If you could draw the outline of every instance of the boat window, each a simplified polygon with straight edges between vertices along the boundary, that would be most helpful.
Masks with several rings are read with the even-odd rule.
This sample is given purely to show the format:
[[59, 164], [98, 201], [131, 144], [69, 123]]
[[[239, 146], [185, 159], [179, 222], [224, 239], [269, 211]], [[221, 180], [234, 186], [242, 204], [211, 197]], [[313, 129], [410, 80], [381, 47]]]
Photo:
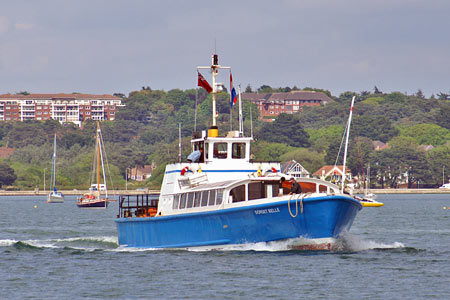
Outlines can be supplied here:
[[212, 206], [215, 205], [216, 193], [216, 191], [215, 190], [211, 190], [209, 193], [209, 197], [208, 206]]
[[240, 186], [233, 188], [230, 192], [230, 197], [232, 197], [231, 201], [234, 203], [234, 202], [238, 202], [245, 201], [245, 185], [240, 185]]
[[227, 143], [214, 143], [214, 150], [213, 156], [214, 158], [225, 159], [227, 158]]
[[194, 144], [194, 151], [200, 151], [200, 157], [199, 157], [197, 162], [204, 162], [204, 142], [197, 142], [195, 143]]
[[186, 208], [190, 208], [194, 205], [193, 204], [194, 193], [188, 193], [187, 199], [187, 203]]
[[261, 182], [254, 182], [248, 184], [248, 200], [251, 200], [265, 198], [264, 196], [264, 192], [263, 185]]
[[232, 158], [240, 159], [245, 158], [245, 154], [246, 144], [244, 143], [232, 143]]
[[219, 189], [221, 190], [217, 190], [217, 196], [215, 205], [221, 205], [223, 200], [223, 189]]
[[195, 192], [194, 195], [194, 207], [199, 207], [200, 205], [201, 192]]
[[173, 202], [172, 210], [173, 209], [177, 209], [179, 204], [179, 198], [180, 196], [181, 195], [178, 194], [174, 195]]
[[280, 186], [279, 183], [273, 183], [271, 184], [272, 186], [272, 197], [277, 197], [279, 193]]
[[208, 159], [209, 148], [209, 144], [207, 143], [205, 143], [205, 147], [204, 152], [205, 159]]
[[183, 193], [185, 194], [181, 194], [180, 197], [180, 204], [179, 208], [181, 209], [184, 209], [186, 205], [186, 198], [187, 194]]
[[208, 191], [203, 191], [202, 193], [201, 206], [207, 206], [208, 202]]

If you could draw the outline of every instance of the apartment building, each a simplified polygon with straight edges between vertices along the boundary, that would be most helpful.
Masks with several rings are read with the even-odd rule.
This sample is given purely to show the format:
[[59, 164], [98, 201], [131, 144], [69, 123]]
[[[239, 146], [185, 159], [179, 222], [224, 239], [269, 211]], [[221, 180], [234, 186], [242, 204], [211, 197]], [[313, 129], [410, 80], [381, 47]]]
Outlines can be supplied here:
[[275, 119], [275, 117], [282, 113], [286, 113], [291, 114], [302, 110], [302, 106], [317, 106], [324, 105], [332, 101], [325, 93], [312, 91], [290, 91], [292, 92], [276, 93], [242, 93], [242, 99], [251, 101], [258, 106], [259, 114], [259, 118], [267, 121], [271, 121]]
[[83, 121], [90, 119], [101, 121], [106, 120], [114, 120], [118, 108], [124, 106], [121, 101], [120, 97], [109, 95], [76, 94], [64, 94], [6, 94], [0, 95], [0, 121], [48, 120], [50, 119], [57, 120], [61, 123], [71, 122], [80, 126]]

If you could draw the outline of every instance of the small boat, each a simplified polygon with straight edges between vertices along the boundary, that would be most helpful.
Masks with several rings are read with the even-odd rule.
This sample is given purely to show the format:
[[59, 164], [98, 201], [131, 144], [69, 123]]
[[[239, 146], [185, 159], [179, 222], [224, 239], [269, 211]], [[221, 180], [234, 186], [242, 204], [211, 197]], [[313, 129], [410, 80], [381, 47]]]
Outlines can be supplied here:
[[[191, 141], [192, 149], [197, 155], [190, 156], [188, 161], [181, 162], [181, 155], [178, 163], [167, 164], [158, 200], [146, 202], [137, 196], [134, 202], [128, 197], [121, 197], [119, 201], [119, 213], [116, 220], [119, 246], [150, 248], [173, 248], [206, 247], [218, 248], [249, 243], [287, 241], [291, 249], [331, 250], [337, 238], [343, 233], [349, 230], [357, 214], [362, 208], [360, 201], [340, 191], [338, 186], [323, 180], [311, 178], [302, 178], [297, 181], [302, 189], [301, 193], [291, 194], [287, 175], [280, 173], [280, 162], [256, 162], [250, 158], [250, 144], [253, 138], [244, 136], [241, 118], [238, 131], [230, 131], [220, 136], [216, 123], [216, 94], [219, 89], [216, 78], [220, 70], [226, 69], [230, 74], [231, 106], [234, 102], [236, 94], [232, 85], [231, 68], [220, 66], [218, 62], [218, 56], [213, 54], [211, 67], [198, 67], [198, 85], [212, 93], [212, 128], [194, 133]], [[208, 69], [212, 75], [212, 88], [200, 73], [199, 69]]]
[[50, 193], [47, 196], [46, 204], [47, 203], [63, 203], [64, 201], [64, 197], [63, 193], [58, 191], [56, 187], [56, 133], [54, 136], [54, 149], [52, 162], [51, 183]]
[[[93, 170], [94, 177], [96, 177], [96, 183], [92, 184], [89, 192], [77, 199], [77, 206], [81, 208], [108, 208], [108, 202], [113, 201], [108, 198], [108, 194], [106, 180], [106, 176], [104, 162], [104, 151], [103, 140], [99, 123], [98, 121], [97, 123], [96, 146], [95, 151], [96, 154], [94, 159]], [[101, 183], [101, 178], [103, 179], [103, 183]], [[102, 174], [102, 177], [99, 175]]]
[[379, 207], [384, 206], [384, 203], [374, 200], [376, 199], [376, 195], [375, 194], [368, 191], [368, 186], [370, 186], [370, 165], [369, 163], [367, 170], [368, 175], [367, 176], [366, 184], [363, 197], [360, 200], [363, 207]]

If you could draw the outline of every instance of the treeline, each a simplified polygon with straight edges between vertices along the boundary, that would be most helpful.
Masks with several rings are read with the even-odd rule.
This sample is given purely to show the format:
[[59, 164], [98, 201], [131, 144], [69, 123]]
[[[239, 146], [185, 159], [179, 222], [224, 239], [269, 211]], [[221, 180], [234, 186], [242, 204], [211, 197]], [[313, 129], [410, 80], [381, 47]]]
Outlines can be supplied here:
[[[304, 107], [303, 111], [293, 115], [282, 114], [272, 124], [258, 120], [257, 106], [247, 102], [243, 102], [244, 130], [248, 136], [252, 131], [256, 139], [251, 151], [255, 159], [284, 161], [295, 159], [312, 173], [325, 164], [334, 164], [340, 147], [352, 96], [357, 97], [350, 137], [348, 162], [353, 174], [364, 174], [367, 164], [371, 165], [371, 182], [384, 186], [396, 186], [400, 178], [407, 175], [409, 184], [424, 183], [435, 185], [442, 183], [443, 171], [450, 170], [450, 101], [447, 94], [441, 93], [436, 97], [425, 98], [420, 90], [414, 96], [396, 92], [385, 94], [375, 87], [373, 92], [346, 92], [334, 98], [329, 91], [319, 90], [328, 94], [334, 101], [325, 106], [317, 107]], [[205, 129], [211, 125], [211, 96], [201, 89], [162, 91], [144, 87], [139, 91], [134, 91], [122, 100], [127, 105], [117, 113], [116, 121], [106, 121], [101, 124], [114, 188], [124, 188], [126, 169], [153, 163], [157, 166], [148, 182], [141, 184], [151, 188], [159, 188], [166, 163], [176, 161], [178, 156], [178, 128], [181, 123], [183, 158], [190, 153], [190, 137], [193, 131]], [[14, 149], [14, 154], [0, 162], [0, 183], [6, 186], [15, 186], [21, 189], [44, 188], [44, 172], [48, 189], [50, 180], [53, 134], [58, 136], [57, 185], [60, 189], [87, 188], [90, 183], [96, 124], [92, 121], [84, 122], [81, 129], [71, 123], [62, 125], [55, 121], [28, 121], [24, 122], [0, 122], [0, 145]], [[223, 133], [238, 126], [238, 114], [235, 106], [230, 126], [229, 94], [218, 93], [217, 102], [219, 132]], [[264, 84], [258, 91], [269, 92], [298, 90], [298, 87], [274, 89]], [[373, 140], [387, 143], [389, 147], [380, 151], [375, 150]], [[128, 182], [129, 188], [138, 186], [136, 182]], [[246, 92], [253, 91], [249, 85]]]

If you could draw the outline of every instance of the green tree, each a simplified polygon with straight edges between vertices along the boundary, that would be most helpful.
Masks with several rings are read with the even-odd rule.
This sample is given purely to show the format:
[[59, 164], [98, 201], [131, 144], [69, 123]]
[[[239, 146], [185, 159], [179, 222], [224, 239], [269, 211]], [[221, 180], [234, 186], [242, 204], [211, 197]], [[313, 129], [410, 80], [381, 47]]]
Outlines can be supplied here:
[[13, 169], [6, 163], [2, 162], [1, 164], [0, 162], [0, 187], [2, 187], [4, 185], [12, 185], [17, 178], [17, 177]]
[[367, 114], [368, 115], [359, 116], [355, 118], [354, 125], [351, 127], [355, 128], [355, 132], [361, 136], [367, 137], [372, 140], [379, 140], [385, 143], [386, 142], [398, 134], [398, 129], [396, 129], [394, 125], [390, 119], [384, 116]]
[[427, 163], [432, 177], [432, 181], [439, 185], [443, 182], [449, 182], [450, 166], [450, 142], [445, 145], [439, 146], [431, 150], [426, 153]]
[[289, 146], [285, 144], [280, 143], [276, 143], [258, 142], [252, 149], [254, 154], [255, 160], [262, 161], [280, 161], [282, 155], [286, 154], [286, 153], [295, 149], [295, 148]]
[[274, 122], [264, 124], [258, 134], [258, 138], [263, 139], [267, 141], [280, 143], [284, 143], [290, 146], [297, 147], [309, 147], [309, 137], [308, 133], [304, 130], [301, 124], [300, 120], [289, 114], [280, 114]]
[[281, 162], [286, 162], [290, 160], [294, 160], [298, 162], [307, 170], [312, 174], [313, 173], [324, 165], [324, 154], [316, 152], [306, 148], [297, 148], [280, 156]]
[[371, 167], [377, 174], [379, 181], [382, 185], [386, 184], [392, 187], [397, 187], [398, 179], [405, 174], [408, 174], [408, 187], [411, 187], [413, 183], [420, 181], [421, 183], [430, 182], [430, 173], [427, 164], [425, 152], [415, 148], [404, 146], [394, 146], [396, 147], [391, 147], [382, 151], [374, 151], [371, 156]]
[[399, 128], [399, 132], [401, 136], [407, 136], [413, 138], [418, 144], [425, 145], [432, 145], [436, 146], [445, 144], [446, 142], [450, 140], [450, 130], [445, 128], [440, 127], [439, 125], [433, 124], [416, 124], [411, 126], [405, 127], [401, 126], [397, 128]]

